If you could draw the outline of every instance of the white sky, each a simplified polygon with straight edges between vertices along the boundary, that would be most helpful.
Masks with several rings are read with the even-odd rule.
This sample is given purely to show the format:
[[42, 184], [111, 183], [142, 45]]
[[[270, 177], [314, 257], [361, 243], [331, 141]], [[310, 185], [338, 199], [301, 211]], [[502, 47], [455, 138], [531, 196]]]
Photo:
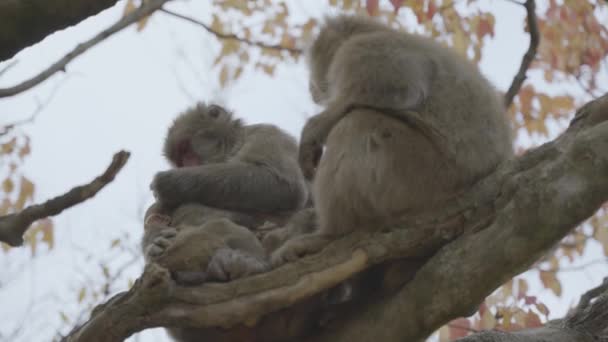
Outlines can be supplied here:
[[[21, 127], [32, 139], [33, 152], [24, 165], [25, 174], [36, 183], [36, 201], [42, 201], [66, 191], [75, 185], [87, 182], [104, 170], [114, 152], [124, 148], [133, 154], [117, 179], [91, 200], [68, 210], [54, 219], [57, 244], [51, 252], [44, 250], [32, 259], [28, 249], [15, 249], [7, 254], [0, 253], [0, 267], [5, 271], [0, 277], [0, 338], [25, 321], [28, 311], [27, 326], [17, 341], [49, 341], [62, 322], [58, 313], [61, 309], [73, 320], [81, 310], [76, 304], [77, 290], [92, 283], [99, 284], [103, 278], [98, 262], [111, 260], [112, 270], [131, 259], [129, 254], [110, 249], [111, 240], [125, 236], [129, 248], [135, 250], [142, 231], [141, 223], [142, 209], [153, 199], [147, 187], [155, 172], [168, 168], [159, 151], [166, 128], [176, 114], [193, 103], [182, 87], [199, 100], [221, 99], [249, 123], [268, 122], [276, 124], [298, 137], [305, 118], [316, 111], [307, 91], [307, 73], [303, 64], [284, 63], [272, 79], [260, 73], [249, 73], [227, 90], [219, 89], [216, 70], [211, 71], [211, 63], [219, 48], [216, 39], [197, 27], [163, 14], [155, 14], [142, 33], [129, 28], [89, 51], [68, 66], [66, 75], [56, 75], [40, 86], [13, 98], [0, 100], [1, 124], [28, 117], [35, 109], [37, 99], [44, 101], [57, 85], [61, 87], [33, 124]], [[524, 9], [505, 1], [484, 1], [497, 16], [495, 40], [487, 44], [481, 66], [484, 74], [503, 91], [509, 85], [529, 41], [523, 30]], [[124, 6], [123, 0], [118, 5], [70, 29], [54, 34], [35, 46], [22, 51], [14, 59], [20, 62], [0, 79], [0, 87], [11, 86], [43, 69], [73, 48], [76, 44], [89, 38], [118, 19]], [[564, 277], [564, 293], [561, 299], [554, 298], [547, 290], [540, 290], [536, 273], [529, 276], [533, 291], [548, 304], [554, 317], [562, 315], [584, 290], [598, 284], [607, 273], [604, 263]], [[295, 21], [332, 12], [325, 7], [326, 1], [288, 1], [293, 4], [291, 16]], [[171, 2], [169, 8], [210, 22], [206, 2]], [[112, 293], [127, 289], [127, 278], [137, 278], [143, 264], [141, 257], [115, 284]], [[167, 341], [158, 329], [130, 339], [142, 341]], [[596, 259], [600, 254], [599, 246], [594, 245], [584, 259]]]

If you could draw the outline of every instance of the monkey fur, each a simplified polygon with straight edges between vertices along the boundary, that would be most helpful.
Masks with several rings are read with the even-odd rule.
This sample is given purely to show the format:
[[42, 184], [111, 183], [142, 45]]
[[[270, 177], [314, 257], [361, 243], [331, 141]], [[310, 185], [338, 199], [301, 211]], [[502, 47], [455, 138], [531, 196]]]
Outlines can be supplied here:
[[314, 101], [326, 108], [308, 121], [301, 134], [299, 162], [306, 177], [314, 175], [312, 193], [319, 224], [318, 232], [291, 239], [272, 254], [272, 264], [277, 265], [320, 250], [329, 241], [356, 229], [373, 230], [385, 229], [411, 214], [437, 209], [496, 168], [498, 164], [512, 156], [511, 134], [504, 107], [496, 91], [472, 64], [455, 52], [427, 38], [395, 30], [370, 18], [344, 15], [326, 19], [308, 53], [310, 72], [310, 90]]
[[155, 177], [151, 185], [157, 199], [165, 209], [173, 209], [184, 203], [197, 203], [215, 208], [258, 215], [275, 215], [279, 213], [292, 212], [302, 207], [307, 199], [307, 186], [297, 162], [297, 144], [293, 138], [275, 126], [266, 124], [245, 125], [239, 120], [233, 118], [231, 113], [219, 106], [200, 103], [179, 116], [170, 128], [165, 144], [165, 155], [177, 168], [158, 173]]

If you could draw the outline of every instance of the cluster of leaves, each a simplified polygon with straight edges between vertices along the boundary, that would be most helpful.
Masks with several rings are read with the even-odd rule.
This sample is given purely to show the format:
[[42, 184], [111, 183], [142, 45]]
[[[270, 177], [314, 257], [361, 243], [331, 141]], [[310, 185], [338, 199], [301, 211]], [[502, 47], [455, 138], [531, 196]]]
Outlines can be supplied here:
[[[0, 215], [6, 215], [11, 213], [20, 211], [33, 201], [34, 196], [35, 186], [33, 182], [21, 173], [21, 167], [25, 159], [30, 153], [30, 139], [27, 135], [18, 133], [14, 131], [10, 125], [5, 127], [3, 131], [0, 135], [0, 165], [5, 176], [2, 182], [2, 194], [0, 200]], [[51, 250], [54, 246], [54, 229], [52, 221], [48, 219], [37, 221], [26, 233], [24, 238], [31, 251], [32, 255], [36, 254], [39, 242], [45, 243]], [[1, 248], [4, 252], [8, 251], [11, 247], [4, 243], [0, 243]]]

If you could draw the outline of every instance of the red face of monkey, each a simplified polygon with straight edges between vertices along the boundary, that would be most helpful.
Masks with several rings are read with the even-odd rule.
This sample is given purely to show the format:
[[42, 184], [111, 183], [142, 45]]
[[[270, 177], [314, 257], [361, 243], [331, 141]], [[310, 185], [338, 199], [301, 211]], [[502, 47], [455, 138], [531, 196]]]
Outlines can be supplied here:
[[197, 166], [202, 164], [201, 158], [193, 151], [191, 142], [188, 140], [184, 140], [177, 144], [175, 154], [176, 158], [175, 165], [178, 167], [182, 167]]

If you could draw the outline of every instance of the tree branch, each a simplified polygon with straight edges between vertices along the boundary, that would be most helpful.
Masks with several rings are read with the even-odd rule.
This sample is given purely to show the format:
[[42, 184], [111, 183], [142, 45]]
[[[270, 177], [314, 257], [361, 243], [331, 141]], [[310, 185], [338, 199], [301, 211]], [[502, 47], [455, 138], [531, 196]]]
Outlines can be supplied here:
[[160, 9], [160, 11], [171, 16], [182, 19], [186, 21], [194, 24], [201, 27], [208, 32], [214, 35], [219, 39], [234, 40], [246, 44], [246, 45], [258, 47], [264, 49], [276, 50], [281, 51], [286, 51], [298, 55], [302, 53], [302, 49], [294, 48], [285, 46], [278, 44], [268, 44], [263, 42], [250, 40], [232, 33], [225, 33], [217, 31], [208, 25], [194, 18], [165, 9]]
[[158, 9], [169, 0], [150, 0], [144, 2], [142, 6], [136, 10], [123, 17], [118, 21], [89, 40], [79, 44], [70, 52], [53, 64], [35, 76], [16, 85], [11, 87], [0, 89], [0, 98], [11, 96], [22, 92], [28, 90], [44, 81], [57, 72], [65, 70], [66, 65], [79, 56], [106, 39], [116, 33], [133, 23], [149, 15], [153, 12]]
[[123, 151], [119, 151], [113, 156], [113, 160], [104, 173], [97, 177], [88, 184], [75, 187], [66, 193], [57, 197], [51, 199], [41, 204], [33, 205], [26, 208], [21, 212], [0, 217], [0, 241], [4, 242], [12, 246], [20, 246], [24, 243], [23, 236], [31, 224], [37, 220], [50, 216], [59, 214], [64, 210], [95, 196], [102, 188], [112, 181], [125, 164], [130, 156], [129, 152]]
[[[441, 214], [424, 213], [390, 232], [371, 234], [357, 232], [334, 242], [318, 254], [309, 256], [266, 273], [224, 284], [207, 284], [197, 287], [180, 287], [173, 283], [166, 270], [150, 264], [136, 285], [95, 310], [87, 323], [69, 335], [67, 341], [112, 341], [107, 336], [107, 327], [111, 326], [114, 340], [122, 339], [139, 330], [157, 326], [201, 328], [219, 327], [240, 333], [248, 331], [261, 340], [265, 338], [286, 339], [303, 334], [315, 334], [310, 341], [419, 341], [452, 319], [473, 313], [483, 299], [504, 282], [533, 264], [536, 260], [582, 221], [592, 215], [608, 197], [608, 94], [579, 109], [568, 130], [557, 139], [503, 164], [492, 174], [443, 209]], [[370, 266], [401, 258], [412, 259], [423, 258], [445, 245], [419, 269], [413, 279], [392, 296], [362, 298], [366, 304], [357, 303], [337, 309], [320, 306], [317, 298], [327, 290]], [[277, 327], [292, 327], [287, 335], [277, 335]], [[324, 318], [332, 309], [335, 317], [327, 323]], [[157, 284], [154, 290], [142, 284]]]
[[0, 2], [0, 61], [7, 60], [23, 49], [40, 41], [54, 32], [75, 25], [91, 16], [95, 15], [102, 11], [115, 5], [118, 0], [91, 0], [87, 1], [73, 0], [20, 1], [16, 0], [6, 0]]
[[[578, 306], [563, 319], [549, 321], [544, 327], [532, 329], [526, 329], [512, 333], [499, 331], [485, 331], [457, 340], [459, 342], [542, 342], [546, 341], [559, 342], [608, 342], [608, 278], [606, 278], [601, 285], [589, 291], [582, 296]], [[592, 299], [596, 299], [594, 303], [590, 304]]]
[[527, 12], [527, 25], [530, 35], [530, 45], [522, 60], [520, 67], [504, 97], [505, 105], [508, 108], [519, 91], [526, 78], [526, 73], [528, 69], [535, 57], [540, 40], [540, 37], [535, 9], [535, 0], [526, 0], [525, 4], [523, 4]]

